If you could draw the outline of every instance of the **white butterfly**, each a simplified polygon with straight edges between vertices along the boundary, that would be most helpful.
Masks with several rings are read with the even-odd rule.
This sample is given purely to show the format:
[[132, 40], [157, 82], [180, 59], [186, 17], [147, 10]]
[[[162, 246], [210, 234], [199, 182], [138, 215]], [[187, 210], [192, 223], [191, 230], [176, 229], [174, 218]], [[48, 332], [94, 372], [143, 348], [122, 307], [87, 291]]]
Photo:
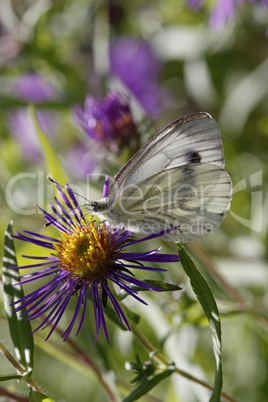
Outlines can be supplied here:
[[221, 223], [229, 209], [232, 193], [232, 185], [229, 175], [224, 169], [224, 158], [219, 127], [215, 120], [207, 113], [200, 112], [186, 116], [173, 122], [161, 131], [139, 150], [121, 170], [113, 182], [106, 197], [90, 204], [89, 210], [114, 226], [123, 226], [129, 230], [146, 234], [151, 234], [175, 227], [175, 229], [165, 234], [165, 238], [174, 241], [188, 242], [206, 236], [215, 230]]

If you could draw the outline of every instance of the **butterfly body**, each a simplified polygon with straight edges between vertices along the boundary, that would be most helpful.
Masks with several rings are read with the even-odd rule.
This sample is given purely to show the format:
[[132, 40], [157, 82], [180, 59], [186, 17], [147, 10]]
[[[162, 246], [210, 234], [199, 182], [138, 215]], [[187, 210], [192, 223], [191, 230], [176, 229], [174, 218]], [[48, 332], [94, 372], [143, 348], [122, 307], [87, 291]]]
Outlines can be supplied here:
[[219, 127], [215, 120], [208, 113], [196, 113], [184, 117], [172, 123], [161, 131], [139, 150], [121, 170], [113, 182], [106, 197], [96, 202], [91, 203], [91, 211], [114, 226], [123, 226], [127, 229], [144, 234], [151, 234], [175, 227], [175, 229], [166, 234], [165, 238], [174, 241], [191, 241], [209, 234], [219, 226], [225, 216], [230, 205], [232, 190], [232, 185], [229, 175], [224, 169], [224, 159]]

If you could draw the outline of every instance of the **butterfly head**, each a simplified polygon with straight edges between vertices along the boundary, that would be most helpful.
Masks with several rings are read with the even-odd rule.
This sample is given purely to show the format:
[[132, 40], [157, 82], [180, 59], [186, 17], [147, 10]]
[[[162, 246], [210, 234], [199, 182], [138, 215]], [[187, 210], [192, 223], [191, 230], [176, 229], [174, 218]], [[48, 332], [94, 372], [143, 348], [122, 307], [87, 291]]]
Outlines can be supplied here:
[[106, 197], [103, 198], [97, 201], [93, 201], [88, 203], [87, 208], [90, 213], [96, 213], [96, 214], [103, 211], [107, 209], [108, 206], [107, 199]]

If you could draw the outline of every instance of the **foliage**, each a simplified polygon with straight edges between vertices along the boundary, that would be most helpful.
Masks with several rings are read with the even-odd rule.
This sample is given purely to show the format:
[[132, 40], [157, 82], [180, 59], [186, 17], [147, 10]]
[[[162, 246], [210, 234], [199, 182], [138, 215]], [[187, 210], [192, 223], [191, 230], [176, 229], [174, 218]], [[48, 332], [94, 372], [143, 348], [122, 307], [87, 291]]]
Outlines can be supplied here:
[[[168, 0], [164, 2], [85, 1], [5, 1], [0, 17], [0, 195], [2, 202], [0, 225], [3, 256], [1, 311], [1, 382], [0, 395], [12, 395], [14, 399], [80, 401], [97, 400], [208, 401], [231, 400], [254, 402], [265, 400], [268, 390], [267, 245], [267, 177], [268, 124], [267, 49], [267, 8], [246, 2], [237, 6], [236, 13], [219, 31], [209, 25], [212, 2], [206, 0], [201, 8], [191, 8], [192, 2]], [[55, 232], [52, 227], [43, 228], [43, 218], [34, 207], [34, 203], [46, 208], [53, 199], [53, 186], [46, 178], [50, 174], [64, 186], [67, 176], [73, 190], [81, 196], [80, 203], [101, 198], [101, 190], [106, 172], [113, 177], [131, 156], [162, 127], [181, 116], [198, 111], [207, 111], [218, 121], [221, 129], [226, 166], [234, 185], [232, 205], [224, 222], [216, 232], [206, 238], [179, 248], [181, 262], [168, 265], [166, 272], [149, 273], [146, 283], [161, 287], [162, 293], [141, 292], [141, 296], [147, 302], [147, 306], [132, 303], [123, 291], [118, 295], [133, 332], [125, 331], [108, 302], [106, 313], [110, 341], [107, 345], [103, 332], [95, 345], [94, 310], [87, 312], [84, 325], [78, 337], [70, 336], [63, 344], [61, 335], [72, 318], [75, 303], [74, 299], [52, 337], [45, 342], [47, 331], [31, 334], [30, 324], [11, 312], [10, 302], [22, 297], [22, 286], [12, 286], [18, 279], [18, 272], [9, 267], [17, 266], [11, 221], [19, 232], [27, 230], [54, 237]], [[113, 146], [102, 147], [74, 124], [74, 109], [78, 104], [83, 105], [87, 96], [102, 97], [114, 89], [128, 94], [137, 131], [130, 142], [116, 140]], [[148, 73], [143, 75], [142, 85], [135, 92], [110, 69], [109, 48], [123, 37], [145, 41], [151, 47], [157, 65], [145, 97], [141, 92], [148, 82]], [[17, 85], [22, 76], [33, 73], [41, 75], [54, 90], [37, 99]], [[24, 265], [22, 255], [37, 255], [35, 245], [16, 243], [18, 265]], [[153, 248], [162, 247], [161, 253], [177, 253], [177, 245], [156, 239], [150, 241]], [[145, 109], [144, 99], [151, 99], [152, 93], [158, 102]], [[34, 290], [33, 283], [23, 287], [25, 296]], [[136, 245], [135, 253], [147, 251], [143, 243]], [[41, 323], [37, 320], [32, 323], [35, 329]]]

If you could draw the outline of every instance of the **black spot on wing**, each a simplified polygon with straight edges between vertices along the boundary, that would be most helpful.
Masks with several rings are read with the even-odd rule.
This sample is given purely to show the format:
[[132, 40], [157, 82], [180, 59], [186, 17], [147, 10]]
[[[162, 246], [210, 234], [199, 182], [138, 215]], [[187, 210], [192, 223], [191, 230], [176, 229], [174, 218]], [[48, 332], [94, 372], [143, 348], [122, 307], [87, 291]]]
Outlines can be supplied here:
[[189, 151], [187, 155], [187, 161], [190, 163], [200, 163], [202, 159], [200, 154], [198, 153], [200, 152], [194, 151]]

